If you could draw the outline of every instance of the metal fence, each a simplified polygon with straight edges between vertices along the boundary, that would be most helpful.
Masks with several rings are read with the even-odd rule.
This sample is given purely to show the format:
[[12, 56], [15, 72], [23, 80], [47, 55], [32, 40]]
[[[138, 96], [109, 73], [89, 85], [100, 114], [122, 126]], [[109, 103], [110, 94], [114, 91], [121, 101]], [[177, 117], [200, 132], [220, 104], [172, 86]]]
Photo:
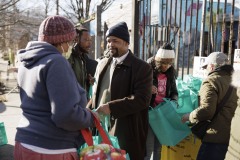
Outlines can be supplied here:
[[211, 0], [156, 0], [142, 0], [137, 2], [139, 23], [138, 31], [139, 36], [138, 41], [139, 46], [138, 49], [138, 55], [140, 58], [145, 60], [154, 55], [155, 55], [159, 47], [165, 42], [170, 42], [175, 49], [176, 57], [175, 66], [178, 72], [178, 75], [182, 77], [186, 74], [191, 74], [193, 65], [193, 60], [194, 56], [202, 56], [204, 57], [214, 51], [221, 51], [227, 54], [233, 64], [233, 59], [234, 49], [239, 48], [240, 30], [240, 2], [235, 3], [235, 0], [230, 3], [226, 0], [223, 2], [219, 0], [215, 1]]

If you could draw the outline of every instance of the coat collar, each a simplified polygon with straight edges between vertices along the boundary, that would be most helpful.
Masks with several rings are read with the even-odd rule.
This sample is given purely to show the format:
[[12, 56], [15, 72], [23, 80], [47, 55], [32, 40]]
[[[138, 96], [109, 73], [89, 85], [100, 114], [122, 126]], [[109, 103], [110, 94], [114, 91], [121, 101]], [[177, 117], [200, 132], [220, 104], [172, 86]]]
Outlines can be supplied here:
[[209, 75], [220, 72], [224, 72], [230, 75], [231, 75], [233, 71], [233, 67], [230, 65], [225, 65], [218, 67], [214, 70], [207, 75]]
[[[106, 58], [102, 59], [101, 64], [99, 70], [101, 74], [105, 72], [108, 66], [109, 65], [110, 65], [113, 58], [111, 57]], [[126, 58], [120, 63], [117, 65], [122, 65], [128, 67], [130, 67], [132, 65], [132, 61], [134, 57], [133, 53], [132, 53], [130, 49], [129, 52]]]
[[119, 64], [122, 65], [130, 67], [132, 64], [132, 60], [134, 57], [133, 53], [132, 53], [130, 49], [129, 52], [127, 56], [122, 63]]

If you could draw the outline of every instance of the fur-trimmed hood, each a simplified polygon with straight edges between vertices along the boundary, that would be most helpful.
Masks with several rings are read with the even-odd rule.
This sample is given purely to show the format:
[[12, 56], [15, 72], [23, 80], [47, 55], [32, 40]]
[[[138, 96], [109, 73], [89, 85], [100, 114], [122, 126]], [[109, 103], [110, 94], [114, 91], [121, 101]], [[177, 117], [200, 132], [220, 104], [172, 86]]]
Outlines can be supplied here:
[[236, 87], [240, 88], [240, 70], [237, 70], [233, 72], [232, 77], [232, 84], [235, 88]]

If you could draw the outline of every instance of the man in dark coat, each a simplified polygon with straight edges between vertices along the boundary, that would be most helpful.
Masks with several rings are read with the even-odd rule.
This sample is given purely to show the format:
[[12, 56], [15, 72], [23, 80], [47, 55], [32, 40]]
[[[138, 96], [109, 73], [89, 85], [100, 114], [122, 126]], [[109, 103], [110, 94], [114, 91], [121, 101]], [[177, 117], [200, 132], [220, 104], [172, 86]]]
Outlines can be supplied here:
[[124, 149], [129, 155], [131, 160], [143, 160], [146, 152], [146, 142], [148, 127], [148, 109], [151, 97], [152, 75], [152, 70], [150, 65], [136, 57], [133, 54], [128, 48], [129, 44], [129, 37], [128, 28], [125, 22], [121, 22], [110, 28], [106, 33], [108, 50], [109, 50], [110, 56], [102, 59], [99, 63], [97, 67], [95, 76], [96, 82], [93, 87], [93, 92], [92, 107], [97, 108], [97, 112], [104, 115], [110, 115], [110, 134], [112, 134], [118, 138], [121, 149]]

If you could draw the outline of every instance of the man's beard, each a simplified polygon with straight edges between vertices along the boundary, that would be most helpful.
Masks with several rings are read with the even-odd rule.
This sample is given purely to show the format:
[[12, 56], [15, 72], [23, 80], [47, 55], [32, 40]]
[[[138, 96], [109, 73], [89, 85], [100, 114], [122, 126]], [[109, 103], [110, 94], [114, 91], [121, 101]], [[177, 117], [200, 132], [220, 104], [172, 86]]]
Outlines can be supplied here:
[[77, 44], [74, 44], [72, 51], [73, 54], [79, 56], [77, 55], [82, 55], [82, 53], [84, 53], [88, 54], [88, 51], [85, 50], [81, 47], [80, 47], [79, 43], [75, 43]]
[[[112, 51], [109, 52], [111, 57], [119, 57], [119, 53], [118, 48], [113, 48]], [[114, 51], [115, 49], [115, 53]]]
[[86, 50], [80, 46], [79, 45], [79, 50], [84, 53], [87, 53], [88, 55], [89, 51], [87, 50]]

